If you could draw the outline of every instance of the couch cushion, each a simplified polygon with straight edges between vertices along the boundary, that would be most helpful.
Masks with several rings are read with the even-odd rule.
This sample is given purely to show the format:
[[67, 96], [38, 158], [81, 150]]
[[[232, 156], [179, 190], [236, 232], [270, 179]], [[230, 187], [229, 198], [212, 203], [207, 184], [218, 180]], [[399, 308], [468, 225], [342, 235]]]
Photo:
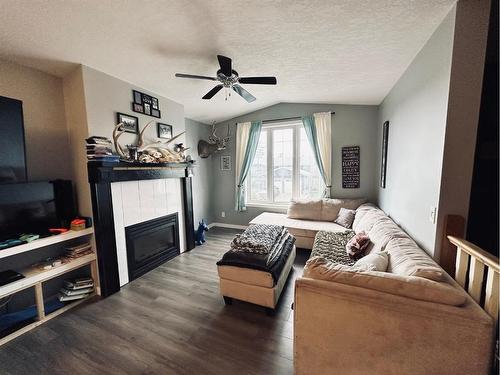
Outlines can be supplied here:
[[386, 272], [370, 271], [332, 263], [320, 257], [313, 257], [308, 260], [304, 269], [304, 277], [336, 282], [379, 291], [420, 300], [449, 305], [458, 306], [462, 305], [467, 301], [467, 297], [464, 291], [459, 288], [443, 282], [438, 282], [419, 277], [397, 275]]
[[383, 216], [378, 219], [374, 224], [371, 229], [368, 233], [369, 238], [376, 247], [382, 250], [384, 249], [389, 241], [394, 238], [404, 238], [409, 237], [404, 231], [387, 216]]
[[417, 276], [437, 281], [443, 280], [444, 276], [444, 271], [410, 238], [408, 236], [404, 237], [392, 238], [387, 244], [385, 249], [389, 254], [389, 262], [388, 271], [403, 276]]
[[359, 268], [366, 268], [367, 270], [385, 272], [388, 266], [388, 256], [387, 252], [373, 252], [359, 259], [354, 265], [354, 267]]
[[249, 224], [272, 224], [285, 226], [292, 235], [297, 236], [314, 238], [319, 230], [337, 232], [344, 232], [346, 228], [332, 222], [308, 220], [294, 219], [288, 217], [284, 214], [264, 212], [253, 219]]
[[387, 216], [382, 210], [370, 204], [366, 204], [359, 207], [356, 211], [356, 216], [352, 226], [353, 230], [357, 233], [364, 230], [367, 234], [370, 231], [375, 223], [382, 218]]
[[362, 204], [367, 201], [363, 198], [355, 199], [326, 199], [326, 198], [322, 200], [322, 204], [321, 219], [319, 220], [326, 221], [335, 221], [338, 215], [341, 207], [342, 208], [350, 209], [354, 210], [358, 208]]
[[322, 200], [292, 200], [289, 205], [287, 212], [287, 217], [294, 219], [313, 220], [321, 220]]

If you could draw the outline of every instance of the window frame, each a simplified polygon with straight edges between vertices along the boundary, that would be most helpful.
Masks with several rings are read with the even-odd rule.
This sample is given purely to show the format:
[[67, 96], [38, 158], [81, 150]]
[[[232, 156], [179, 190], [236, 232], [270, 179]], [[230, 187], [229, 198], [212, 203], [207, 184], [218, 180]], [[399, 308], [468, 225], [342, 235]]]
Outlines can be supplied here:
[[262, 127], [262, 131], [267, 130], [266, 150], [267, 152], [267, 166], [266, 170], [267, 176], [267, 201], [253, 201], [250, 199], [251, 195], [251, 167], [246, 180], [246, 207], [264, 208], [279, 212], [286, 210], [290, 202], [274, 202], [274, 181], [273, 177], [274, 159], [274, 149], [273, 145], [274, 137], [274, 130], [281, 129], [293, 129], [293, 141], [292, 182], [292, 200], [300, 196], [300, 155], [301, 151], [300, 146], [301, 140], [300, 131], [303, 127], [302, 121], [300, 120], [288, 120], [263, 122]]

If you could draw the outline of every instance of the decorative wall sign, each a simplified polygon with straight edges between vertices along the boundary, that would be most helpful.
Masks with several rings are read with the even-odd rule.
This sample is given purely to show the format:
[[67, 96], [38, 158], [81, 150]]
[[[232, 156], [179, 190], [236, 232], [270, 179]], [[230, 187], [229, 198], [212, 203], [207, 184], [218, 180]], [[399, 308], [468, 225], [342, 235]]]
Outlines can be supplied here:
[[122, 123], [122, 127], [125, 132], [129, 133], [138, 134], [138, 127], [139, 121], [137, 117], [117, 112], [117, 124]]
[[132, 110], [135, 112], [148, 115], [154, 117], [159, 118], [161, 117], [161, 113], [159, 109], [159, 103], [158, 99], [149, 95], [140, 92], [136, 90], [133, 90], [133, 98], [134, 102], [132, 104]]
[[223, 171], [230, 171], [231, 169], [231, 156], [229, 155], [222, 155], [220, 161], [220, 169]]
[[342, 188], [360, 188], [360, 146], [346, 146], [342, 148]]
[[389, 121], [385, 121], [383, 125], [383, 129], [382, 150], [381, 171], [380, 182], [380, 187], [385, 188], [386, 186], [386, 177], [387, 161], [388, 141], [389, 125]]
[[169, 139], [171, 139], [173, 134], [173, 129], [172, 125], [165, 124], [161, 123], [157, 123], [157, 130], [158, 138]]

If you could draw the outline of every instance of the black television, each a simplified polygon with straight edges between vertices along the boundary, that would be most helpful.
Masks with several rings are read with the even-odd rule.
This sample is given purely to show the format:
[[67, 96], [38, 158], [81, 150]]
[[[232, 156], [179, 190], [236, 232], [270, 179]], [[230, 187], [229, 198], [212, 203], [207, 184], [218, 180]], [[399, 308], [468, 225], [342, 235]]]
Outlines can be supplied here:
[[68, 228], [72, 219], [76, 216], [76, 212], [71, 181], [65, 180], [57, 180], [48, 182], [39, 182], [0, 184], [0, 241], [18, 238], [20, 234], [27, 233], [31, 233], [38, 234], [43, 237], [50, 234], [49, 229], [63, 227]]

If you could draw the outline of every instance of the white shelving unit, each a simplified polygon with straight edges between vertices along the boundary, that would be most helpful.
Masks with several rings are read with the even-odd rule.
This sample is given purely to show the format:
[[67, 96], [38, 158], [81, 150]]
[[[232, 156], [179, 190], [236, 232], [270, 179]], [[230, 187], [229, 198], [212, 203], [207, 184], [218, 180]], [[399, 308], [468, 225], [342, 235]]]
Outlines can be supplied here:
[[[76, 269], [89, 265], [91, 269], [91, 274], [94, 281], [94, 289], [99, 292], [99, 279], [97, 265], [97, 258], [95, 252], [72, 260], [59, 266], [46, 270], [42, 270], [35, 267], [30, 267], [20, 271], [25, 276], [24, 278], [0, 287], [0, 298], [4, 298], [26, 289], [34, 287], [37, 312], [37, 320], [4, 337], [0, 338], [0, 346], [62, 313], [73, 307], [74, 307], [94, 296], [94, 293], [83, 299], [68, 303], [67, 305], [49, 314], [45, 314], [45, 309], [43, 291], [43, 282], [47, 281]], [[71, 231], [58, 235], [34, 241], [30, 243], [18, 246], [4, 250], [0, 250], [0, 259], [10, 256], [37, 249], [84, 236], [88, 236], [93, 234], [93, 228], [89, 228], [79, 231]]]
[[73, 239], [93, 234], [93, 228], [88, 228], [78, 231], [74, 231], [70, 230], [64, 233], [36, 240], [29, 243], [24, 244], [5, 249], [0, 251], [0, 259], [30, 251], [38, 249], [55, 244], [67, 241]]

